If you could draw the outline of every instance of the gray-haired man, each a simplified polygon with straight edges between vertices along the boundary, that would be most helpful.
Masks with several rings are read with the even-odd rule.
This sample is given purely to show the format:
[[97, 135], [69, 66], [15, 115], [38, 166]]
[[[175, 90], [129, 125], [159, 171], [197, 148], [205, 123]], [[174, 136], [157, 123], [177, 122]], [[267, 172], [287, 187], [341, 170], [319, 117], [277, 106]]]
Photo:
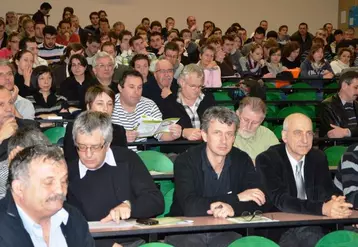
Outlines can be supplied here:
[[[235, 216], [239, 216], [245, 211], [253, 213], [256, 209], [260, 209], [265, 203], [265, 195], [259, 188], [261, 187], [259, 178], [256, 172], [250, 157], [245, 153], [234, 147], [233, 145], [238, 124], [238, 120], [234, 112], [224, 107], [213, 107], [206, 110], [203, 116], [201, 131], [203, 139], [206, 143], [192, 148], [177, 157], [174, 167], [175, 183], [175, 194], [170, 214], [173, 216], [204, 216], [211, 215], [222, 218]], [[240, 237], [240, 235], [234, 232], [224, 232], [222, 233], [208, 233], [183, 236], [172, 236], [168, 237], [168, 243], [178, 246], [197, 246], [228, 246], [231, 242]]]
[[[110, 147], [112, 140], [112, 125], [110, 116], [105, 113], [92, 111], [88, 111], [80, 114], [75, 121], [73, 127], [73, 138], [78, 153], [79, 159], [69, 162], [69, 190], [68, 201], [79, 209], [88, 221], [100, 221], [104, 222], [115, 221], [131, 218], [145, 218], [154, 217], [162, 213], [164, 209], [164, 203], [163, 196], [154, 183], [152, 178], [147, 169], [137, 154], [123, 147]], [[124, 247], [123, 239], [117, 240], [105, 239], [107, 240], [96, 242], [96, 246], [112, 246], [114, 242], [120, 242]]]

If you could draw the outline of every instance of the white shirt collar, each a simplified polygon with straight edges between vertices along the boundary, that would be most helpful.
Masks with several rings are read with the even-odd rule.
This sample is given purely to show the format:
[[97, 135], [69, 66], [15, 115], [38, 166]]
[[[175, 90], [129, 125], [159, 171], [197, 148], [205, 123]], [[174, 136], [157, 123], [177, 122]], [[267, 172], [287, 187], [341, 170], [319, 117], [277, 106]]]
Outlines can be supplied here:
[[302, 169], [304, 168], [305, 160], [305, 156], [304, 156], [298, 161], [294, 158], [292, 156], [288, 151], [286, 146], [285, 148], [286, 152], [288, 157], [293, 170], [294, 175], [295, 173], [297, 164], [302, 161], [303, 162], [302, 165]]
[[80, 159], [79, 160], [79, 171], [80, 179], [82, 179], [86, 174], [88, 169], [89, 170], [94, 171], [99, 169], [106, 163], [111, 166], [116, 166], [116, 162], [113, 153], [113, 152], [110, 147], [107, 152], [104, 160], [102, 164], [98, 168], [94, 169], [89, 169], [82, 163]]
[[[37, 236], [38, 234], [40, 228], [42, 231], [42, 227], [31, 219], [25, 212], [21, 207], [16, 204], [17, 209], [20, 217], [27, 232], [31, 235], [33, 234]], [[64, 208], [62, 208], [56, 213], [52, 216], [51, 217], [51, 230], [60, 227], [62, 223], [66, 225], [67, 225], [69, 214]], [[38, 236], [39, 237], [44, 237], [42, 236]]]

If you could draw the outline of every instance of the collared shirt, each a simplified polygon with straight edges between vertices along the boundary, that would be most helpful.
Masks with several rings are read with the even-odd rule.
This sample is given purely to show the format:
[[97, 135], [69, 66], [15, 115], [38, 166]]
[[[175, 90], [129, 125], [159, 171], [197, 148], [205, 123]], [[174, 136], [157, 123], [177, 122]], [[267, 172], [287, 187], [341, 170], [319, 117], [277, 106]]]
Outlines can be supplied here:
[[[304, 172], [305, 160], [305, 156], [302, 157], [299, 161], [295, 160], [289, 152], [288, 153], [287, 146], [285, 149], [293, 171], [293, 174], [297, 185], [297, 180], [300, 178], [296, 176], [296, 168], [298, 164], [298, 163], [302, 161], [301, 175], [303, 179], [303, 181], [305, 181]], [[307, 199], [307, 195], [305, 192], [305, 199]]]
[[67, 211], [63, 208], [51, 217], [50, 233], [49, 238], [49, 246], [46, 243], [43, 237], [43, 231], [41, 226], [33, 221], [22, 209], [20, 206], [16, 205], [20, 217], [23, 223], [24, 227], [30, 236], [32, 242], [35, 247], [63, 247], [67, 247], [67, 243], [62, 231], [61, 226], [62, 223], [66, 225], [67, 224], [69, 215]]
[[214, 170], [207, 156], [206, 149], [205, 147], [202, 152], [201, 157], [202, 155], [202, 168], [204, 175], [204, 191], [203, 196], [206, 197], [212, 197], [229, 194], [231, 190], [230, 189], [230, 179], [229, 168], [231, 165], [231, 160], [229, 156], [226, 156], [224, 163], [224, 165], [220, 174], [217, 174]]
[[116, 163], [113, 153], [113, 151], [109, 148], [107, 152], [104, 160], [102, 164], [98, 168], [94, 169], [89, 169], [82, 163], [80, 159], [79, 160], [79, 171], [80, 179], [82, 179], [86, 174], [88, 170], [93, 171], [100, 169], [105, 163], [111, 166], [117, 166]]
[[197, 110], [201, 102], [204, 98], [205, 94], [201, 93], [192, 106], [189, 106], [184, 103], [182, 99], [181, 92], [178, 92], [177, 101], [179, 103], [184, 107], [191, 121], [193, 128], [197, 128], [200, 129], [200, 120]]
[[234, 144], [234, 146], [245, 152], [249, 155], [252, 160], [255, 160], [257, 156], [261, 153], [265, 151], [270, 147], [274, 145], [279, 144], [279, 141], [273, 132], [269, 129], [264, 126], [259, 126], [255, 133], [256, 134], [251, 137], [247, 138], [243, 138], [240, 134], [241, 133], [237, 132]]

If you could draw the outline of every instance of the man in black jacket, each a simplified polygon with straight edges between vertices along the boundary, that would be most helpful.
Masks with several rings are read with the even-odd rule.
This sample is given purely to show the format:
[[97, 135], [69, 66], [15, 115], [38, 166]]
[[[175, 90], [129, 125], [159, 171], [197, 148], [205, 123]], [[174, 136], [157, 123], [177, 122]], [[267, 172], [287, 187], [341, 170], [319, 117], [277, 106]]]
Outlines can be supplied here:
[[[163, 196], [154, 183], [152, 178], [144, 164], [134, 152], [122, 147], [110, 147], [112, 140], [112, 125], [110, 115], [100, 112], [87, 111], [80, 114], [74, 123], [72, 131], [79, 158], [69, 163], [69, 188], [68, 201], [79, 209], [88, 221], [100, 221], [105, 222], [114, 221], [118, 222], [130, 218], [145, 218], [154, 217], [162, 213], [164, 209], [164, 201]], [[96, 246], [112, 246], [114, 242], [131, 242], [131, 240], [125, 240], [121, 239], [117, 240], [105, 239], [96, 241]], [[138, 241], [134, 246], [141, 244], [142, 240]]]
[[26, 148], [19, 152], [11, 162], [10, 166], [9, 183], [9, 190], [5, 198], [0, 201], [0, 246], [13, 247], [22, 246], [22, 247], [45, 246], [50, 246], [54, 241], [58, 246], [77, 247], [95, 247], [94, 241], [89, 232], [88, 225], [86, 221], [77, 209], [65, 203], [67, 191], [67, 178], [68, 176], [66, 163], [61, 148], [54, 146], [36, 146]]
[[[253, 213], [258, 209], [265, 204], [265, 195], [260, 189], [260, 181], [250, 157], [245, 153], [234, 147], [233, 145], [238, 124], [238, 120], [234, 112], [224, 107], [211, 107], [204, 113], [201, 130], [203, 138], [206, 143], [199, 146], [194, 147], [177, 157], [174, 167], [175, 181], [175, 190], [173, 203], [171, 207], [170, 215], [175, 216], [206, 216], [211, 215], [222, 218], [235, 216], [239, 216], [245, 211]], [[195, 246], [199, 247], [204, 246], [226, 246], [236, 239], [240, 237], [237, 233], [229, 232], [222, 233], [208, 233], [189, 235], [180, 235], [167, 237], [168, 243], [178, 246]]]
[[328, 136], [330, 138], [335, 138], [354, 137], [358, 136], [358, 103], [356, 100], [358, 96], [358, 72], [353, 71], [349, 71], [341, 75], [339, 81], [340, 89], [338, 93], [324, 100], [321, 105], [320, 114], [320, 137]]
[[[265, 188], [265, 192], [269, 200], [273, 203], [274, 211], [319, 215], [325, 215], [331, 217], [343, 218], [348, 217], [351, 213], [352, 204], [345, 202], [344, 196], [338, 196], [342, 193], [334, 187], [328, 168], [328, 164], [327, 159], [322, 151], [316, 149], [312, 149], [313, 133], [311, 120], [303, 114], [297, 113], [288, 116], [284, 121], [283, 125], [282, 138], [285, 144], [279, 144], [271, 147], [266, 151], [257, 156], [256, 161], [256, 167], [262, 178]], [[301, 246], [315, 246], [317, 242], [323, 235], [323, 229], [320, 227], [299, 227], [297, 228], [292, 228], [281, 231], [282, 237], [278, 240], [280, 245], [284, 247], [288, 246], [292, 247]]]

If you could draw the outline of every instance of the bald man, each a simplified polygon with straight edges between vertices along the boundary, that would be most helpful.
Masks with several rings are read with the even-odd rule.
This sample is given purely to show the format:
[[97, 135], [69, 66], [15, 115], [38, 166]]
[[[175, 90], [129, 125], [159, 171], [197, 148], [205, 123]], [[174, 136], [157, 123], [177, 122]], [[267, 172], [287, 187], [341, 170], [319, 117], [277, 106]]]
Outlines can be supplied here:
[[174, 71], [172, 63], [165, 59], [161, 59], [156, 62], [154, 72], [154, 78], [149, 76], [148, 82], [143, 85], [143, 90], [142, 95], [145, 97], [150, 99], [154, 101], [161, 110], [164, 99], [171, 95], [171, 94], [176, 95], [178, 88], [177, 80], [174, 77]]
[[[311, 120], [303, 114], [296, 113], [288, 116], [284, 121], [282, 135], [283, 143], [271, 147], [256, 158], [256, 166], [263, 180], [265, 188], [265, 193], [273, 205], [273, 211], [319, 215], [325, 215], [331, 217], [343, 218], [347, 217], [352, 213], [350, 209], [353, 205], [345, 202], [345, 197], [341, 196], [341, 192], [336, 189], [330, 176], [327, 160], [322, 150], [312, 149], [312, 143], [314, 134]], [[281, 233], [281, 238], [277, 240], [280, 246], [288, 246], [292, 247], [305, 245], [307, 247], [314, 246], [323, 235], [323, 229], [320, 227], [299, 227], [297, 228], [285, 229], [283, 234]]]

